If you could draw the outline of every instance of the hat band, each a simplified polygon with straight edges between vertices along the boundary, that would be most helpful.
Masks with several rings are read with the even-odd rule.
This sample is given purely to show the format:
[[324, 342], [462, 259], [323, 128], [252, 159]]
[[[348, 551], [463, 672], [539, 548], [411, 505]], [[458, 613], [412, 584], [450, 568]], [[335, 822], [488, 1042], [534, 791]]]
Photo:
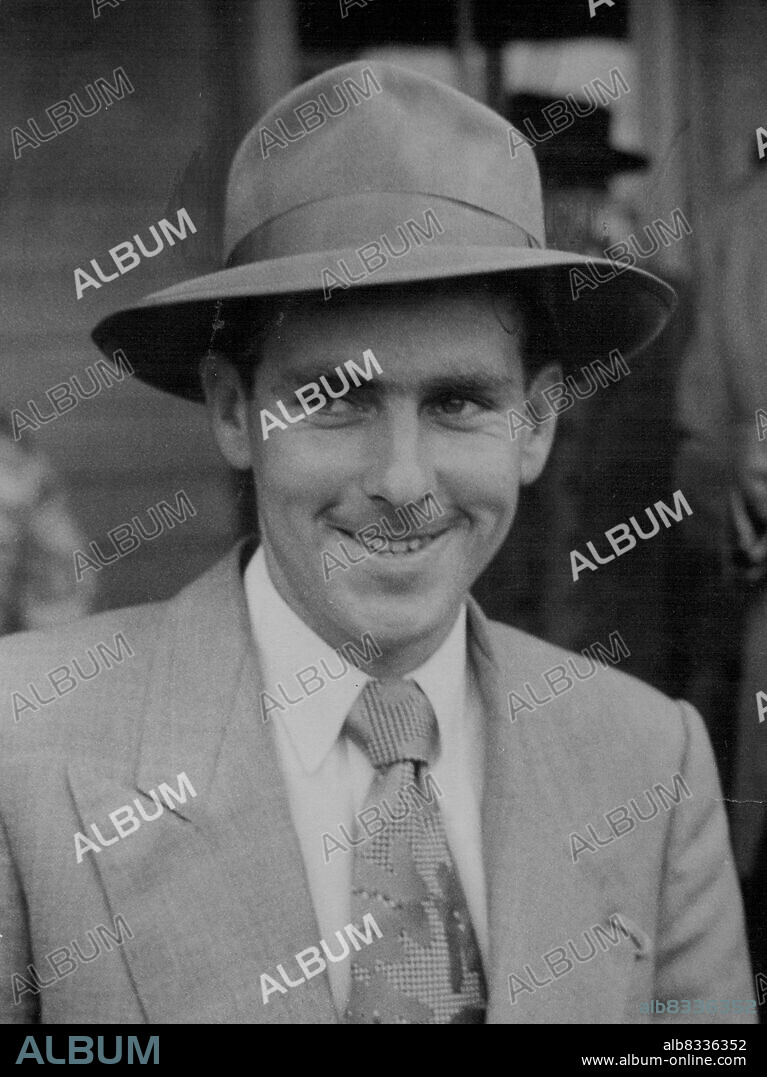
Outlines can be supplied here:
[[321, 199], [295, 207], [255, 228], [236, 244], [226, 262], [228, 268], [265, 260], [325, 252], [360, 250], [379, 244], [397, 258], [426, 242], [454, 246], [542, 247], [543, 243], [519, 225], [474, 205], [418, 192], [384, 192], [370, 191]]

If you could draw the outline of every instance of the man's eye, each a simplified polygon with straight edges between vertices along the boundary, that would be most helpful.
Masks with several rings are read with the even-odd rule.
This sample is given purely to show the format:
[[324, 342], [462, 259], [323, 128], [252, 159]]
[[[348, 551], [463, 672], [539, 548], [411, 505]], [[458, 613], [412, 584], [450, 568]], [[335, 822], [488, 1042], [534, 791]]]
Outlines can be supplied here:
[[336, 414], [342, 414], [359, 409], [359, 402], [348, 396], [337, 398], [328, 398], [325, 404], [320, 411], [327, 411]]
[[467, 418], [475, 416], [481, 411], [486, 409], [487, 405], [480, 401], [462, 396], [451, 396], [441, 398], [435, 402], [435, 407], [443, 414], [450, 417]]
[[309, 418], [320, 422], [324, 420], [349, 419], [358, 414], [362, 409], [360, 402], [348, 396], [337, 398], [327, 398], [325, 404], [310, 415]]

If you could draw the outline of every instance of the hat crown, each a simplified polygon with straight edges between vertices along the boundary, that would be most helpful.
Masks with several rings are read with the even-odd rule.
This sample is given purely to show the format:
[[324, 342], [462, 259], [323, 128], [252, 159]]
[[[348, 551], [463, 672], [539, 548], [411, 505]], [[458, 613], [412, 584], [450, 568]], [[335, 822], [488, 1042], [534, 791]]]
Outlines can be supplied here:
[[[511, 224], [525, 232], [528, 246], [545, 247], [541, 189], [537, 165], [531, 147], [517, 143], [513, 157], [510, 151], [509, 125], [500, 115], [459, 91], [425, 76], [388, 63], [360, 60], [328, 71], [291, 91], [268, 111], [241, 144], [230, 169], [224, 242], [226, 260], [246, 237], [300, 207], [314, 206], [313, 223], [322, 212], [318, 203], [336, 202], [328, 220], [344, 219], [344, 202], [356, 204], [357, 242], [375, 241], [382, 214], [374, 212], [372, 195], [405, 194], [421, 195], [418, 206], [431, 198], [482, 212], [502, 224]], [[309, 237], [306, 249], [320, 249], [330, 236]], [[348, 247], [351, 235], [346, 234], [330, 247]], [[368, 212], [359, 212], [360, 196], [367, 196]]]
[[[514, 274], [525, 274], [557, 313], [564, 357], [582, 364], [618, 351], [627, 359], [656, 335], [673, 309], [674, 291], [642, 269], [545, 248], [541, 187], [537, 164], [528, 140], [498, 114], [451, 87], [387, 63], [362, 60], [333, 69], [294, 89], [264, 116], [239, 147], [230, 171], [225, 218], [226, 268], [150, 295], [139, 306], [108, 316], [92, 333], [105, 355], [124, 348], [139, 377], [189, 399], [202, 399], [196, 364], [214, 343], [224, 300], [251, 302], [288, 295], [334, 296], [351, 288], [418, 286], [419, 282], [503, 274], [512, 289]], [[598, 287], [591, 276], [598, 261], [602, 266]]]

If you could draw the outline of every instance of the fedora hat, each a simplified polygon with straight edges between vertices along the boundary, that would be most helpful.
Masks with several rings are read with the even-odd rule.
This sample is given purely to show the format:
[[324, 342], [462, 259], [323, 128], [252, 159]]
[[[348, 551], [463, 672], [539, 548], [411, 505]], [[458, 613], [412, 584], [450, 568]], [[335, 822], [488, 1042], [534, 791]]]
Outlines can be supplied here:
[[613, 147], [609, 137], [610, 114], [608, 109], [595, 103], [591, 112], [578, 115], [576, 121], [558, 132], [547, 126], [545, 110], [560, 100], [532, 93], [518, 93], [509, 97], [504, 113], [512, 125], [519, 131], [526, 129], [528, 139], [535, 131], [540, 141], [536, 143], [536, 157], [544, 185], [559, 187], [586, 186], [606, 190], [608, 180], [614, 175], [646, 168], [649, 163], [647, 156]]
[[[617, 349], [628, 359], [657, 335], [676, 304], [674, 290], [650, 273], [596, 257], [590, 273], [585, 255], [546, 248], [540, 178], [532, 149], [526, 144], [510, 150], [509, 125], [500, 115], [450, 86], [388, 63], [359, 61], [334, 68], [299, 86], [274, 105], [244, 139], [231, 165], [226, 197], [223, 270], [182, 281], [100, 321], [92, 339], [107, 355], [122, 347], [140, 379], [176, 394], [199, 400], [198, 361], [210, 347], [231, 300], [256, 300], [291, 295], [335, 296], [353, 289], [495, 275], [525, 275], [555, 312], [566, 361], [585, 363]], [[572, 290], [570, 272], [575, 270], [598, 283]]]

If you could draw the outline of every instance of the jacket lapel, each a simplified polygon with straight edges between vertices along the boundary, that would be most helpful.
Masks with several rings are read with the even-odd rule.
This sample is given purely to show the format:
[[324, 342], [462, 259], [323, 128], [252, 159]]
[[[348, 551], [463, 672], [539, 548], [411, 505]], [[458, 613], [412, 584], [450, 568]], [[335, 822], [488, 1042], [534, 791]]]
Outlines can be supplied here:
[[[538, 674], [535, 641], [517, 632], [518, 649], [494, 645], [486, 618], [473, 600], [470, 605], [469, 658], [476, 669], [486, 717], [486, 766], [483, 811], [483, 846], [488, 898], [490, 953], [486, 971], [489, 999], [487, 1023], [571, 1023], [620, 1021], [635, 954], [629, 942], [582, 964], [573, 962], [573, 969], [554, 980], [541, 958], [555, 947], [564, 945], [567, 957], [573, 958], [565, 943], [571, 938], [584, 956], [589, 951], [581, 932], [599, 923], [608, 928], [608, 917], [622, 909], [610, 906], [611, 885], [599, 870], [582, 872], [571, 861], [568, 840], [573, 821], [582, 818], [589, 794], [580, 790], [577, 750], [567, 730], [578, 717], [560, 700], [553, 701], [545, 718], [542, 711], [510, 723], [507, 694]], [[523, 978], [533, 990], [522, 990], [511, 1000], [509, 978], [513, 973]], [[529, 979], [531, 970], [541, 987]]]
[[122, 913], [134, 934], [123, 950], [148, 1022], [332, 1023], [338, 1020], [325, 973], [263, 1003], [260, 977], [263, 972], [279, 980], [276, 965], [294, 963], [295, 951], [318, 943], [320, 937], [270, 727], [262, 724], [258, 700], [261, 688], [241, 577], [239, 548], [169, 604], [149, 684], [142, 736], [133, 776], [107, 775], [96, 781], [91, 767], [70, 767], [70, 782], [85, 834], [93, 821], [105, 836], [114, 833], [108, 814], [142, 796], [149, 815], [157, 809], [147, 794], [164, 782], [178, 789], [177, 774], [185, 772], [197, 795], [152, 821], [91, 858], [109, 898], [113, 914]]

